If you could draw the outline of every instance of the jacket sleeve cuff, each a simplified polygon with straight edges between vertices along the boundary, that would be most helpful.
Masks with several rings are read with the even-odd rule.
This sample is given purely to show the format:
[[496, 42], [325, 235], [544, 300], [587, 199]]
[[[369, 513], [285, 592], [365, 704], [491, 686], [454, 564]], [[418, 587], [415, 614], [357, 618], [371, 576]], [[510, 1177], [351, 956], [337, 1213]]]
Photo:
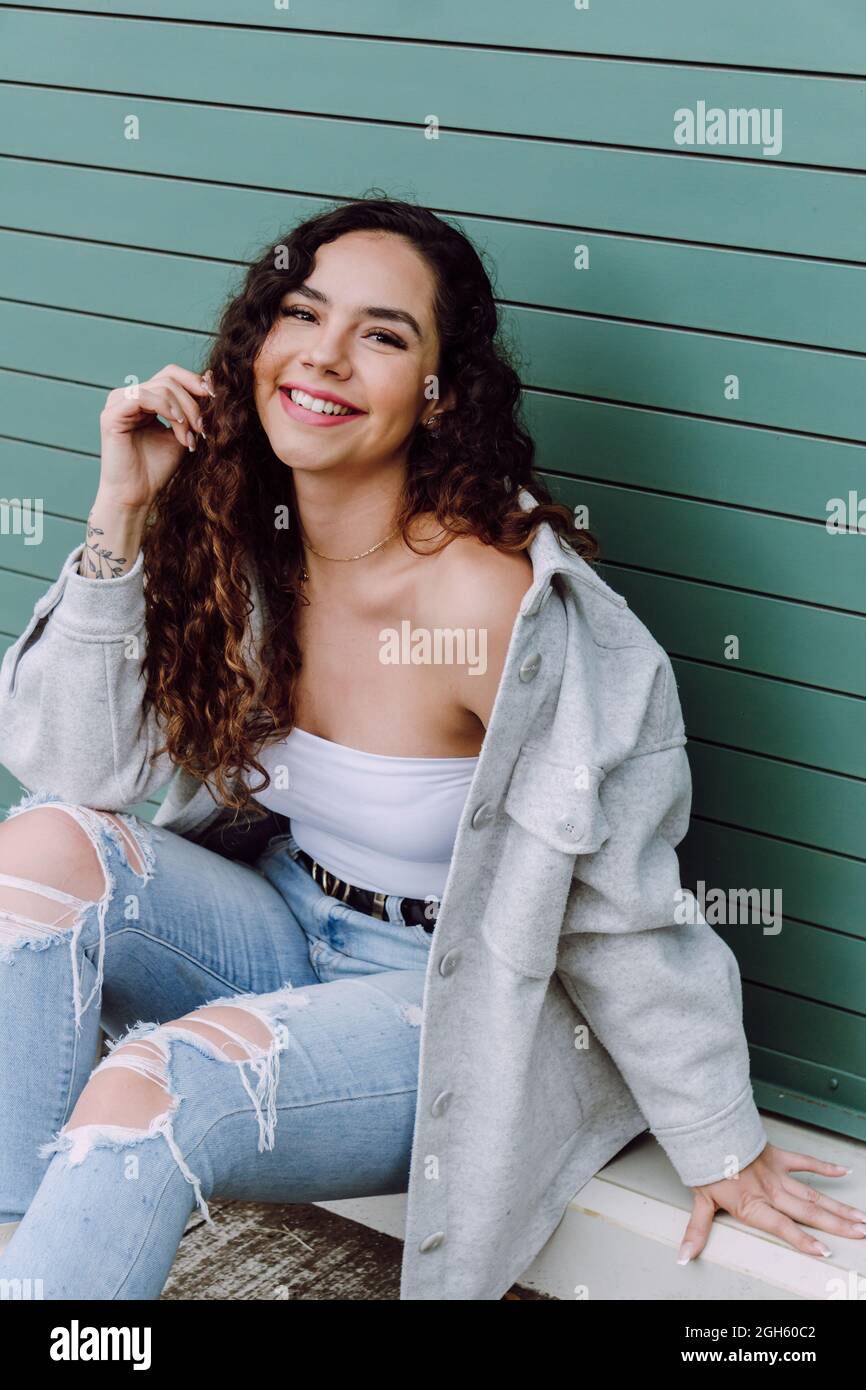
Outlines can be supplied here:
[[685, 1185], [691, 1187], [701, 1186], [734, 1176], [755, 1159], [769, 1142], [749, 1083], [737, 1099], [713, 1116], [696, 1124], [652, 1131]]
[[55, 584], [37, 604], [37, 611], [43, 614], [55, 609], [55, 622], [71, 635], [93, 640], [119, 638], [139, 630], [145, 618], [145, 602], [143, 580], [143, 551], [139, 550], [131, 570], [116, 578], [88, 578], [78, 573], [78, 567], [84, 548], [83, 541], [68, 557]]

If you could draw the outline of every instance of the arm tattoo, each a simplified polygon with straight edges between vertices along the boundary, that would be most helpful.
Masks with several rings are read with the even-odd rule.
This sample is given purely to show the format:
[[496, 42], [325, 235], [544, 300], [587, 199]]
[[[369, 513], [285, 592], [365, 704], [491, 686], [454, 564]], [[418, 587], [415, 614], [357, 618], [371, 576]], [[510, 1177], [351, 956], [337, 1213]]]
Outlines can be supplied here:
[[[80, 568], [82, 574], [103, 578], [119, 577], [123, 572], [123, 566], [126, 562], [125, 558], [114, 556], [110, 550], [99, 544], [98, 537], [104, 536], [104, 531], [92, 524], [92, 511], [87, 522], [87, 536]], [[107, 567], [108, 573], [104, 573]]]

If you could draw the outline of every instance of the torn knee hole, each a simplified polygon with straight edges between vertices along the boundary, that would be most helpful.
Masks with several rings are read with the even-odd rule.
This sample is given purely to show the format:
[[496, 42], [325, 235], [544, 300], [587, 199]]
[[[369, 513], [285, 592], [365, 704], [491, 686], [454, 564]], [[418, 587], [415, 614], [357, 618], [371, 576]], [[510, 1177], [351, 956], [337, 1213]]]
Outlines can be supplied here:
[[[144, 1042], [131, 1042], [108, 1056], [95, 1069], [82, 1092], [64, 1129], [68, 1132], [95, 1125], [126, 1126], [136, 1129], [148, 1126], [164, 1112], [171, 1098], [166, 1067], [166, 1054], [160, 1047]], [[108, 1074], [109, 1069], [124, 1069], [124, 1078]]]
[[128, 814], [94, 810], [88, 807], [51, 798], [46, 794], [35, 793], [10, 809], [0, 829], [0, 870], [27, 864], [26, 877], [43, 882], [47, 847], [50, 851], [51, 886], [94, 900], [105, 892], [107, 874], [99, 831], [105, 832], [123, 854], [129, 867], [146, 881], [152, 874], [153, 852], [144, 829]]
[[[95, 1149], [107, 1149], [122, 1153], [142, 1143], [159, 1137], [163, 1139], [184, 1179], [193, 1187], [196, 1202], [207, 1224], [216, 1231], [197, 1176], [192, 1173], [175, 1139], [173, 1121], [182, 1099], [172, 1091], [167, 1043], [154, 1030], [149, 1033], [149, 1041], [126, 1040], [98, 1065], [81, 1095], [70, 1120], [39, 1152], [43, 1157], [53, 1152], [64, 1152], [70, 1167], [79, 1164]], [[113, 1067], [136, 1073], [135, 1095], [127, 1080], [121, 1088], [114, 1077], [110, 1081], [110, 1094], [96, 1094], [105, 1085], [100, 1074]], [[153, 1029], [153, 1025], [137, 1025], [134, 1031]], [[145, 1086], [152, 1095], [142, 1099]]]
[[127, 861], [134, 870], [140, 875], [144, 875], [146, 871], [146, 864], [142, 853], [130, 830], [116, 814], [104, 812], [100, 814], [107, 820], [114, 824], [123, 841], [126, 848]]
[[[125, 857], [128, 865], [146, 884], [154, 873], [154, 852], [143, 830], [126, 814], [95, 811], [88, 807], [62, 801], [49, 793], [34, 792], [10, 810], [0, 829], [0, 962], [13, 964], [21, 948], [43, 949], [60, 940], [69, 940], [72, 963], [75, 1024], [80, 1031], [83, 1013], [101, 990], [104, 969], [106, 914], [117, 883], [107, 863], [104, 839], [109, 839]], [[95, 981], [86, 1001], [82, 1002], [77, 946], [88, 911], [96, 907], [99, 942]]]
[[[273, 1149], [276, 1123], [276, 1097], [281, 1053], [288, 1043], [288, 1031], [283, 1024], [255, 1010], [231, 1002], [207, 1007], [166, 1025], [138, 1024], [123, 1038], [112, 1044], [110, 1054], [96, 1067], [66, 1126], [39, 1150], [41, 1154], [65, 1150], [70, 1164], [80, 1163], [96, 1147], [120, 1150], [161, 1135], [185, 1179], [194, 1187], [197, 1203], [208, 1224], [215, 1230], [197, 1177], [190, 1171], [175, 1139], [173, 1121], [183, 1098], [174, 1093], [170, 1059], [172, 1041], [185, 1041], [210, 1058], [235, 1064], [251, 1102], [259, 1127], [258, 1150]], [[112, 1067], [137, 1073], [137, 1082], [120, 1087], [115, 1077], [107, 1084], [99, 1078]], [[301, 1006], [309, 1001], [304, 996], [295, 996], [291, 1002]], [[247, 1067], [258, 1080], [254, 1088], [246, 1074]], [[230, 1015], [239, 1028], [231, 1028], [224, 1020]], [[154, 1096], [154, 1082], [162, 1093]]]
[[109, 893], [108, 877], [98, 849], [71, 817], [55, 807], [37, 807], [25, 815], [4, 822], [0, 839], [0, 939], [10, 942], [32, 938], [34, 943], [59, 929], [74, 926], [85, 909]]
[[[99, 1063], [80, 1096], [65, 1131], [102, 1125], [140, 1127], [154, 1124], [164, 1111], [169, 1116], [180, 1100], [172, 1094], [168, 1065], [171, 1040], [187, 1041], [213, 1060], [237, 1063], [243, 1085], [250, 1096], [260, 1127], [260, 1149], [265, 1145], [272, 1146], [275, 1122], [275, 1091], [279, 1068], [279, 1053], [289, 1040], [284, 1026], [275, 1022], [271, 1028], [254, 1010], [224, 1005], [207, 1007], [162, 1026], [139, 1024], [125, 1037], [112, 1044], [110, 1054]], [[104, 1076], [112, 1068], [135, 1074], [135, 1080]], [[254, 1091], [243, 1069], [248, 1065], [259, 1079]], [[238, 1014], [244, 1015], [242, 1026], [233, 1029], [224, 1020], [228, 1017], [239, 1024]]]
[[19, 880], [20, 886], [13, 884], [14, 875], [0, 874], [0, 939], [14, 941], [31, 932], [34, 936], [49, 935], [54, 931], [74, 925], [76, 915], [87, 902], [72, 895], [64, 894], [28, 880]]
[[[176, 1023], [198, 1031], [204, 1027], [205, 1033], [201, 1035], [214, 1041], [228, 1060], [249, 1060], [251, 1042], [259, 1051], [269, 1048], [273, 1041], [273, 1034], [264, 1021], [250, 1010], [221, 1006], [206, 1006]], [[243, 1028], [232, 1028], [226, 1025], [238, 1018], [238, 1013], [244, 1016]]]
[[[153, 1119], [164, 1106], [167, 1090], [165, 1044], [143, 1039], [119, 1043], [94, 1071], [67, 1123], [67, 1129], [100, 1121], [122, 1124], [140, 1125]], [[230, 1009], [206, 1008], [165, 1025], [154, 1036], [200, 1039], [209, 1044], [208, 1053], [228, 1061], [248, 1061], [261, 1058], [273, 1044], [273, 1036], [263, 1021], [247, 1010], [231, 1010], [235, 1016], [241, 1011], [245, 1014], [244, 1032], [230, 1028], [215, 1015], [224, 1019]], [[135, 1074], [136, 1081], [104, 1075], [116, 1067]]]

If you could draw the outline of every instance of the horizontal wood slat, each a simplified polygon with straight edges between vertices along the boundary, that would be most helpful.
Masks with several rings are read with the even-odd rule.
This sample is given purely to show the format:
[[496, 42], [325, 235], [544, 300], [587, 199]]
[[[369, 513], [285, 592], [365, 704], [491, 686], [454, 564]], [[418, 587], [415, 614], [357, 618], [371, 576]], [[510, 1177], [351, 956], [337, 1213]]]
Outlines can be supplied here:
[[[62, 564], [73, 548], [85, 540], [85, 530], [81, 522], [59, 518], [46, 514], [41, 517], [41, 541], [38, 534], [33, 536], [32, 516], [23, 511], [23, 518], [31, 534], [22, 533], [0, 535], [0, 560], [5, 571], [13, 571], [27, 578], [35, 575], [40, 581], [53, 580], [59, 572]], [[0, 627], [6, 628], [3, 612], [5, 601], [0, 595]], [[7, 575], [3, 572], [2, 579], [5, 586]]]
[[[806, 999], [801, 999], [761, 985], [744, 982], [743, 989], [744, 1020], [750, 1043], [757, 1047], [782, 1050], [786, 1047], [800, 1057], [831, 1069], [842, 1085], [846, 1073], [863, 1077], [866, 1058], [866, 1017]], [[831, 1091], [826, 1098], [846, 1105], [844, 1093], [836, 1096]]]
[[[48, 377], [42, 377], [0, 368], [0, 420], [5, 434], [13, 438], [12, 448], [24, 447], [24, 443], [92, 454], [98, 459], [100, 448], [99, 415], [104, 405], [109, 385], [95, 387]], [[87, 506], [87, 499], [82, 495], [79, 506]]]
[[0, 298], [63, 310], [75, 311], [169, 327], [211, 327], [224, 299], [241, 288], [243, 268], [205, 260], [195, 261], [185, 256], [175, 256], [15, 232], [0, 232]]
[[[605, 563], [627, 562], [678, 575], [839, 608], [859, 609], [866, 595], [866, 533], [833, 534], [820, 524], [794, 520], [589, 481], [556, 478], [557, 500], [588, 508], [589, 529], [600, 539]], [[721, 660], [724, 654], [720, 644], [714, 659]]]
[[[294, 222], [326, 206], [329, 200], [0, 157], [0, 177], [6, 194], [4, 218], [8, 226], [67, 238], [54, 255], [41, 239], [4, 232], [2, 295], [65, 307], [116, 314], [155, 322], [168, 297], [159, 287], [170, 282], [174, 315], [165, 322], [190, 325], [210, 296], [235, 278], [235, 268], [216, 265], [202, 255], [237, 262], [252, 258], [261, 247], [276, 243]], [[456, 221], [489, 259], [501, 300], [862, 352], [866, 350], [866, 267], [597, 232], [580, 224], [568, 229], [462, 215]], [[575, 270], [576, 249], [586, 247], [587, 269]], [[84, 248], [70, 238], [90, 239], [102, 244]], [[159, 251], [178, 254], [179, 262], [157, 258]], [[150, 250], [133, 258], [132, 247]], [[74, 274], [62, 273], [67, 261]]]
[[737, 670], [733, 663], [725, 668], [677, 658], [673, 663], [688, 736], [712, 740], [742, 749], [866, 779], [866, 701], [758, 677]]
[[211, 342], [211, 335], [62, 311], [0, 300], [0, 365], [28, 372], [110, 388], [123, 383], [129, 373], [146, 380], [168, 362], [176, 361], [195, 370], [201, 366]]
[[[84, 521], [87, 515], [97, 488], [100, 470], [98, 458], [65, 450], [27, 443], [14, 439], [0, 437], [0, 475], [4, 496], [8, 499], [42, 499], [44, 512]], [[2, 410], [3, 390], [0, 384], [0, 410]], [[25, 564], [26, 572], [33, 574], [36, 570]], [[5, 538], [0, 537], [0, 556]]]
[[615, 591], [621, 593], [671, 655], [694, 657], [718, 664], [728, 635], [736, 634], [740, 641], [739, 669], [757, 674], [765, 674], [861, 696], [866, 695], [866, 618], [677, 578], [602, 562], [598, 570]]
[[[527, 385], [658, 407], [859, 440], [866, 439], [866, 417], [860, 403], [866, 395], [866, 358], [642, 325], [531, 309], [506, 309], [503, 314], [504, 328], [511, 331], [526, 362], [522, 376]], [[738, 378], [739, 400], [726, 399], [728, 377]]]
[[615, 403], [529, 390], [524, 392], [524, 416], [537, 445], [537, 465], [555, 475], [578, 475], [601, 482], [611, 479], [623, 484], [827, 522], [827, 499], [862, 490], [866, 458], [863, 446]]
[[[446, 128], [525, 136], [827, 167], [866, 169], [866, 145], [862, 138], [866, 106], [866, 82], [758, 72], [469, 47], [262, 30], [10, 10], [0, 13], [0, 80], [173, 99], [182, 93], [184, 100], [418, 125], [434, 116]], [[724, 143], [709, 143], [701, 111], [725, 112]], [[684, 146], [675, 138], [686, 110], [697, 120], [692, 140]], [[736, 112], [754, 112], [754, 125], [738, 126]], [[531, 89], [532, 101], [514, 105], [514, 91]]]
[[693, 781], [693, 813], [788, 839], [803, 844], [866, 860], [866, 782], [707, 744], [691, 738], [688, 749]]
[[[866, 913], [862, 910], [866, 895], [866, 862], [757, 833], [693, 816], [689, 829], [678, 850], [684, 882], [695, 891], [699, 878], [710, 886], [782, 886], [785, 910], [791, 917], [866, 939]], [[691, 756], [691, 743], [686, 749]]]
[[[866, 71], [866, 39], [860, 0], [826, 0], [819, 6], [808, 0], [732, 0], [723, 5], [695, 4], [693, 0], [666, 0], [663, 6], [649, 7], [644, 0], [611, 0], [579, 10], [570, 4], [531, 6], [520, 0], [436, 0], [436, 5], [408, 5], [402, 0], [326, 0], [293, 0], [287, 9], [263, 5], [251, 10], [247, 0], [146, 0], [78, 0], [74, 8], [91, 13], [138, 15], [236, 25], [249, 24], [280, 30], [302, 30], [556, 50], [563, 52], [618, 54], [727, 64], [862, 74]], [[34, 9], [63, 10], [64, 0], [30, 0]]]
[[[2, 154], [273, 189], [288, 189], [336, 198], [356, 197], [384, 181], [391, 196], [411, 197], [434, 209], [524, 220], [529, 207], [536, 222], [588, 225], [601, 230], [856, 261], [864, 258], [861, 228], [866, 220], [866, 177], [760, 162], [443, 131], [438, 141], [426, 139], [422, 128], [224, 108], [217, 106], [8, 84], [0, 87]], [[140, 139], [124, 138], [130, 113], [138, 118]]]
[[753, 899], [754, 911], [742, 899], [740, 907], [731, 901], [732, 910], [741, 914], [741, 920], [729, 925], [711, 923], [735, 953], [744, 980], [756, 985], [771, 986], [819, 1003], [834, 1005], [866, 1016], [866, 1000], [862, 982], [866, 974], [866, 941], [830, 932], [778, 916], [775, 909], [782, 895], [766, 889], [763, 902], [756, 893]]

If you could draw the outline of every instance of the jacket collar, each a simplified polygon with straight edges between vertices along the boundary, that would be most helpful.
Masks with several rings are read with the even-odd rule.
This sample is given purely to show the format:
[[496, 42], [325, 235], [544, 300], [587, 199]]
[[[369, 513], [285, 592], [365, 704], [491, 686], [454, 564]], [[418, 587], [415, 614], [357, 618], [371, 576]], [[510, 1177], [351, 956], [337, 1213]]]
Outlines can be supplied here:
[[[548, 521], [541, 521], [529, 545], [529, 552], [533, 567], [533, 582], [520, 604], [519, 611], [523, 616], [534, 616], [544, 604], [550, 592], [553, 576], [559, 574], [564, 575], [573, 586], [586, 585], [619, 607], [627, 607], [626, 600], [607, 585], [590, 565], [576, 552], [561, 545], [557, 533]], [[527, 488], [521, 487], [517, 497], [523, 510], [531, 511], [540, 504]]]

